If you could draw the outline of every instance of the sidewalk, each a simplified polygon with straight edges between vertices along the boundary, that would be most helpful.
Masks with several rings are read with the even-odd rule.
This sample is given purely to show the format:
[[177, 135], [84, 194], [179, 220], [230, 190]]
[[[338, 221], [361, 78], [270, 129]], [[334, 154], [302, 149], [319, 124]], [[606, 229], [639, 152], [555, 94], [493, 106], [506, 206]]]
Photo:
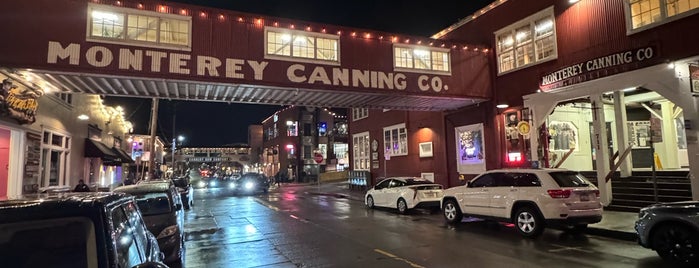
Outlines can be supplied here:
[[[598, 223], [589, 225], [585, 233], [600, 236], [629, 241], [636, 241], [637, 237], [634, 228], [634, 224], [638, 217], [636, 213], [628, 212], [604, 211], [602, 221]], [[314, 195], [323, 195], [334, 196], [338, 198], [344, 198], [361, 202], [364, 202], [365, 190], [350, 190], [347, 182], [336, 182], [332, 183], [325, 183], [320, 185], [314, 184], [284, 184], [281, 188], [292, 187], [306, 186], [306, 193]]]

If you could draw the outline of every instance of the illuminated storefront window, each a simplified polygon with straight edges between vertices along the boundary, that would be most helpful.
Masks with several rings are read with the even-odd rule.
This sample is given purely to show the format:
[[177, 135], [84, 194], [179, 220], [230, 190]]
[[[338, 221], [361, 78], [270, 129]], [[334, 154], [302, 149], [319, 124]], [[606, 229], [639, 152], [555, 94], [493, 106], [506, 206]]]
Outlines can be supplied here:
[[308, 61], [318, 63], [328, 63], [339, 64], [339, 36], [333, 35], [291, 30], [279, 28], [265, 27], [265, 40], [266, 52], [265, 57], [275, 59], [293, 61]]
[[353, 135], [353, 159], [354, 163], [353, 166], [353, 170], [357, 171], [362, 170], [370, 170], [370, 147], [369, 132], [364, 132], [357, 134]]
[[496, 32], [498, 69], [498, 73], [502, 73], [536, 64], [557, 57], [555, 23], [553, 13], [553, 8], [548, 8], [520, 21], [510, 25]]
[[450, 53], [448, 49], [432, 48], [398, 44], [394, 44], [394, 67], [397, 69], [401, 69], [405, 71], [410, 71], [410, 69], [417, 70], [425, 70], [434, 71], [442, 73], [450, 73]]
[[699, 0], [628, 0], [626, 12], [627, 24], [630, 30], [643, 29], [652, 27], [663, 23], [681, 15], [689, 15], [699, 12]]

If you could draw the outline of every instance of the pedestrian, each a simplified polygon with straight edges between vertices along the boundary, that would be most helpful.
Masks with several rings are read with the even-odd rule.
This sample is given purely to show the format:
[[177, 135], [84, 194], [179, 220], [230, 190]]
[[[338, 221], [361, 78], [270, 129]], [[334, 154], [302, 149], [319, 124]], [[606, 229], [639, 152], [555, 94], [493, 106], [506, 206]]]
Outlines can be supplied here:
[[82, 179], [80, 179], [78, 185], [77, 184], [73, 192], [90, 192], [91, 190], [88, 185], [86, 185]]
[[281, 179], [281, 174], [280, 174], [281, 172], [280, 171], [278, 172], [274, 175], [275, 184], [277, 187], [281, 187], [281, 183], [282, 177]]

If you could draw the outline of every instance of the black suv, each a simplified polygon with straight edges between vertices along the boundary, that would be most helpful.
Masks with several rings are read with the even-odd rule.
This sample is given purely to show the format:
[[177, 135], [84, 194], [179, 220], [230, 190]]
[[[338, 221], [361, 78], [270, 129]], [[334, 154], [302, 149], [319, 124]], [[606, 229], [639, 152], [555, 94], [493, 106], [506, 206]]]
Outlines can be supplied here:
[[0, 261], [3, 267], [167, 267], [161, 263], [163, 256], [153, 235], [147, 230], [138, 207], [132, 197], [124, 194], [110, 193], [64, 193], [51, 195], [43, 194], [22, 196], [0, 201]]

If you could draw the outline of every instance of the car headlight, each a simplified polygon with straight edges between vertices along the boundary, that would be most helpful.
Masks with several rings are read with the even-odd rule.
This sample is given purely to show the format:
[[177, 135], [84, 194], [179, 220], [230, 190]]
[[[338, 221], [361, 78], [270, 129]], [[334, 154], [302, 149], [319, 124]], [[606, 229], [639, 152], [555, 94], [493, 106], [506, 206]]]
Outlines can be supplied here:
[[211, 186], [216, 186], [217, 182], [214, 180], [213, 180], [210, 182]]
[[203, 181], [200, 181], [198, 184], [199, 187], [205, 187], [206, 185], [207, 184]]
[[157, 238], [158, 239], [171, 236], [177, 233], [178, 227], [177, 229], [177, 225], [172, 225], [170, 226], [169, 226], [160, 232], [160, 233]]
[[234, 182], [233, 182], [229, 184], [229, 187], [232, 188], [236, 188], [237, 184]]
[[256, 185], [252, 182], [246, 182], [244, 186], [245, 188], [245, 189], [249, 190], [253, 188]]

